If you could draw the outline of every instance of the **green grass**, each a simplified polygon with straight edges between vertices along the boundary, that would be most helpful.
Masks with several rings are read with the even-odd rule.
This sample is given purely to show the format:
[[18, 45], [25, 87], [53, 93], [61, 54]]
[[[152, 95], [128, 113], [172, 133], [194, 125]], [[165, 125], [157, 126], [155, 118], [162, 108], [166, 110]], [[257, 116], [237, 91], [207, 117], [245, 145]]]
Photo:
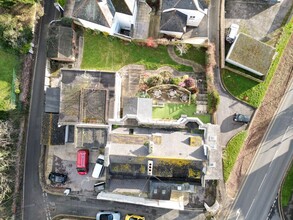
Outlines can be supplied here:
[[181, 56], [178, 55], [180, 54], [179, 51], [178, 51], [175, 46], [175, 52], [179, 57], [190, 60], [202, 65], [206, 65], [206, 48], [204, 47], [193, 47], [192, 45], [192, 47], [188, 49], [187, 53], [186, 53]]
[[211, 115], [209, 114], [195, 114], [191, 117], [196, 117], [200, 119], [204, 124], [209, 123], [211, 123]]
[[193, 68], [182, 65], [175, 63], [169, 56], [167, 51], [167, 47], [163, 46], [159, 46], [158, 48], [152, 48], [144, 46], [140, 46], [134, 43], [125, 42], [117, 38], [111, 37], [107, 37], [102, 34], [96, 34], [89, 31], [84, 33], [84, 50], [82, 63], [80, 68], [87, 69], [93, 69], [106, 70], [117, 71], [122, 67], [129, 64], [141, 64], [145, 65], [147, 69], [156, 69], [162, 66], [169, 66], [174, 68], [180, 71], [192, 71]]
[[242, 131], [235, 135], [228, 143], [224, 151], [223, 156], [223, 168], [224, 180], [227, 181], [235, 163], [237, 159], [239, 153], [247, 136], [247, 131]]
[[282, 205], [283, 207], [288, 205], [293, 193], [293, 165], [291, 165], [291, 167], [288, 172], [286, 177], [285, 180], [284, 184], [283, 184], [281, 193], [282, 197], [281, 199]]
[[222, 76], [224, 85], [229, 91], [232, 94], [236, 97], [243, 100], [244, 95], [248, 97], [247, 103], [254, 107], [258, 107], [262, 101], [268, 87], [277, 68], [280, 60], [282, 56], [284, 50], [290, 38], [293, 31], [293, 17], [290, 22], [283, 28], [283, 32], [281, 37], [276, 48], [277, 55], [272, 64], [269, 70], [265, 81], [261, 83], [257, 83], [251, 80], [226, 70], [224, 71]]
[[7, 111], [11, 109], [10, 99], [11, 93], [11, 86], [13, 75], [13, 70], [14, 68], [17, 73], [19, 68], [20, 63], [19, 62], [19, 58], [15, 55], [11, 53], [5, 51], [0, 48], [0, 99], [0, 111]]
[[253, 106], [257, 107], [259, 101], [262, 97], [262, 90], [264, 89], [263, 86], [258, 86], [260, 83], [257, 82], [240, 75], [237, 74], [228, 70], [224, 70], [222, 76], [223, 81], [228, 91], [234, 96], [241, 100], [244, 100], [244, 97], [248, 97], [247, 103], [248, 103]]
[[191, 105], [185, 104], [180, 104], [168, 103], [163, 107], [154, 107], [153, 109], [153, 113], [152, 117], [155, 119], [179, 119], [182, 114], [185, 115], [192, 117], [194, 117], [194, 113], [196, 112], [196, 105], [194, 104], [189, 104]]

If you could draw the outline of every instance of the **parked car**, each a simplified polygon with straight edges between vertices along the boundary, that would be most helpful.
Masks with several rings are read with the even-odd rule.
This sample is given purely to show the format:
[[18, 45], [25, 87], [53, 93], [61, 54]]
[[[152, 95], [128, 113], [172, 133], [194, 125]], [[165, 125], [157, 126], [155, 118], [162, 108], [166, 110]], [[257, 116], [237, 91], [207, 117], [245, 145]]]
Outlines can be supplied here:
[[51, 172], [48, 177], [48, 178], [51, 182], [52, 183], [60, 183], [65, 184], [65, 183], [67, 180], [67, 176], [68, 175], [59, 173], [53, 172]]
[[77, 151], [77, 155], [76, 166], [77, 171], [79, 175], [86, 175], [88, 173], [89, 161], [89, 150], [87, 149], [81, 149]]
[[137, 215], [129, 214], [128, 213], [125, 217], [125, 220], [145, 220], [145, 217]]
[[230, 28], [229, 29], [228, 33], [226, 37], [226, 40], [231, 43], [233, 43], [236, 38], [237, 34], [238, 34], [239, 26], [240, 25], [235, 24], [231, 24]]
[[96, 216], [96, 220], [120, 220], [121, 218], [121, 214], [119, 212], [105, 211], [101, 211], [99, 212], [98, 212]]
[[96, 161], [96, 162], [95, 166], [93, 170], [92, 177], [97, 178], [99, 178], [103, 172], [104, 168], [104, 155], [99, 155]]
[[250, 122], [250, 118], [249, 116], [237, 113], [235, 113], [233, 117], [233, 121], [247, 124]]

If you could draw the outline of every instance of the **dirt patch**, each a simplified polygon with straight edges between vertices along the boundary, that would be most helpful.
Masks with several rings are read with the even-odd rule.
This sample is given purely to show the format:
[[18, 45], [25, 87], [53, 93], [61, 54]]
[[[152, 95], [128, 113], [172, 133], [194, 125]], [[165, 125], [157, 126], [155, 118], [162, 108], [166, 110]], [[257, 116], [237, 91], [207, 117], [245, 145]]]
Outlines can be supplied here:
[[293, 38], [292, 36], [284, 52], [284, 56], [282, 57], [276, 72], [269, 87], [262, 103], [258, 110], [250, 127], [248, 131], [249, 132], [248, 137], [239, 155], [236, 163], [228, 181], [226, 184], [227, 193], [230, 197], [234, 198], [238, 190], [239, 189], [251, 162], [265, 133], [274, 114], [286, 90], [287, 86], [292, 78], [292, 74], [293, 48]]

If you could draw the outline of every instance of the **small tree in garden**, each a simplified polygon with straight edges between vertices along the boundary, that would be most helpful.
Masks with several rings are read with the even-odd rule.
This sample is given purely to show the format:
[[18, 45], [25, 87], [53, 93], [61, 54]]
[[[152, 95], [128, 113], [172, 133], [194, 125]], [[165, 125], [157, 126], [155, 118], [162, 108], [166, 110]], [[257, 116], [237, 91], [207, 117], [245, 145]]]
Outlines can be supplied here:
[[182, 56], [182, 55], [187, 53], [189, 48], [192, 46], [188, 44], [177, 44], [176, 47], [177, 51], [179, 51], [179, 55]]

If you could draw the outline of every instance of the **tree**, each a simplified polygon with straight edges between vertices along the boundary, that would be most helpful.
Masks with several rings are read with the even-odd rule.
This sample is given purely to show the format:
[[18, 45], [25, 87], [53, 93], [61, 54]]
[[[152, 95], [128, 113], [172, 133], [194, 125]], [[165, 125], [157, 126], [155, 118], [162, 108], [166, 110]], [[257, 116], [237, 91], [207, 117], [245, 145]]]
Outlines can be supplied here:
[[33, 0], [0, 0], [0, 6], [4, 8], [10, 8], [19, 3], [29, 4], [33, 4], [37, 1]]
[[13, 129], [12, 130], [12, 125], [10, 121], [0, 121], [0, 192], [1, 190], [0, 199], [0, 205], [5, 200], [12, 191], [12, 186], [11, 186], [14, 180], [14, 177], [11, 177], [10, 173], [12, 167], [13, 167], [15, 159], [15, 156], [13, 152], [13, 142], [11, 136]]
[[184, 44], [180, 43], [182, 44], [177, 44], [176, 47], [177, 51], [179, 51], [179, 55], [182, 56], [182, 55], [187, 53], [190, 47], [190, 45], [188, 44]]

